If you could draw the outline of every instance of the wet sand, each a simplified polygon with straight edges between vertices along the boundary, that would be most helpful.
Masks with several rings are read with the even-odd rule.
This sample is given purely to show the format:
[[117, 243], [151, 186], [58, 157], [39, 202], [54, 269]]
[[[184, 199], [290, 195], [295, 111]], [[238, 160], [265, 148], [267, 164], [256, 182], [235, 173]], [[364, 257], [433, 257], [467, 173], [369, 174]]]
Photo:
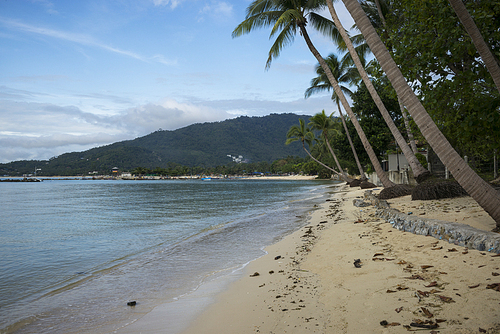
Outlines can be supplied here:
[[[399, 231], [375, 216], [373, 207], [357, 208], [352, 203], [354, 198], [363, 196], [364, 190], [341, 186], [321, 208], [313, 212], [307, 226], [266, 249], [267, 255], [250, 263], [245, 269], [244, 275], [216, 297], [216, 301], [194, 320], [184, 333], [399, 333], [409, 330], [421, 330], [425, 333], [500, 333], [500, 258], [491, 253], [471, 250], [429, 237]], [[495, 222], [469, 197], [437, 201], [412, 201], [407, 197], [388, 201], [392, 208], [431, 218], [464, 223], [490, 231]], [[141, 327], [141, 332], [150, 332], [145, 322]]]

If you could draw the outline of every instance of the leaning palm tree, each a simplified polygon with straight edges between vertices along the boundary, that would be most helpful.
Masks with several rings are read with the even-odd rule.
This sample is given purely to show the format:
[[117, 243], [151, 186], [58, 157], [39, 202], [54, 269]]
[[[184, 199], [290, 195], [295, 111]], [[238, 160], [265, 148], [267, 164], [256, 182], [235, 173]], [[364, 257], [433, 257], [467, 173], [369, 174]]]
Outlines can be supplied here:
[[402, 97], [404, 103], [408, 108], [410, 114], [419, 128], [422, 134], [440, 159], [452, 173], [455, 178], [471, 197], [475, 199], [478, 203], [496, 222], [496, 229], [500, 231], [500, 194], [473, 171], [467, 163], [462, 159], [439, 129], [425, 109], [422, 104], [406, 81], [401, 72], [373, 27], [357, 0], [342, 0], [355, 22], [358, 28], [364, 36], [372, 52], [379, 62], [382, 68], [391, 82], [398, 95]]
[[324, 141], [329, 150], [329, 151], [333, 158], [341, 174], [343, 179], [348, 183], [354, 181], [346, 175], [342, 168], [334, 151], [331, 146], [330, 142], [329, 133], [332, 129], [333, 124], [331, 118], [326, 115], [323, 109], [322, 112], [317, 114], [310, 118], [310, 122], [309, 125], [313, 130], [317, 130], [321, 131]]
[[350, 39], [342, 25], [335, 11], [332, 0], [326, 0], [327, 4], [334, 23], [336, 26], [344, 41], [355, 65], [371, 96], [388, 126], [397, 143], [403, 152], [412, 170], [417, 182], [423, 182], [431, 173], [423, 167], [395, 124], [367, 74], [361, 61]]
[[500, 92], [500, 67], [493, 54], [488, 46], [485, 41], [474, 21], [467, 10], [462, 0], [448, 0], [467, 32], [471, 38], [474, 44], [492, 77], [499, 92]]
[[246, 34], [257, 28], [267, 27], [272, 26], [270, 37], [277, 36], [269, 52], [266, 68], [269, 68], [273, 58], [278, 57], [282, 49], [293, 41], [297, 32], [303, 37], [309, 49], [313, 54], [324, 70], [335, 91], [341, 100], [343, 106], [350, 118], [367, 152], [371, 162], [380, 180], [384, 187], [391, 187], [395, 185], [387, 176], [384, 172], [377, 157], [366, 136], [350, 107], [338, 84], [325, 61], [313, 44], [309, 36], [306, 26], [309, 23], [317, 30], [337, 41], [341, 41], [337, 30], [331, 21], [316, 13], [324, 9], [326, 5], [324, 1], [320, 0], [254, 0], [247, 8], [246, 19], [235, 28], [232, 35], [236, 37]]
[[[325, 60], [339, 83], [347, 83], [353, 80], [351, 76], [354, 73], [347, 67], [345, 62], [340, 62], [335, 54], [330, 54]], [[325, 91], [330, 91], [332, 87], [319, 63], [316, 67], [317, 76], [311, 80], [311, 86], [306, 90], [305, 95], [306, 98], [310, 97], [312, 94]], [[364, 171], [360, 162], [347, 127], [345, 119], [341, 110], [340, 100], [334, 91], [331, 98], [337, 105], [340, 117], [355, 159], [358, 168], [360, 173], [361, 179], [365, 180], [366, 178]], [[351, 90], [344, 85], [339, 86], [345, 94], [352, 95]]]
[[[389, 5], [388, 1], [373, 0], [373, 5], [370, 0], [361, 3], [362, 8], [370, 19], [371, 22], [374, 27], [380, 29], [386, 34], [385, 28], [386, 24], [384, 13], [390, 10], [388, 7]], [[415, 155], [418, 151], [413, 134], [413, 133], [409, 124], [408, 114], [400, 97], [398, 95], [398, 100], [405, 127], [407, 132], [408, 139], [412, 150]], [[360, 36], [358, 39], [362, 39]], [[366, 41], [363, 42], [366, 44]]]
[[338, 175], [342, 176], [339, 172], [328, 166], [317, 159], [307, 150], [305, 144], [307, 143], [310, 147], [314, 140], [314, 133], [312, 133], [308, 127], [306, 127], [304, 119], [299, 119], [299, 125], [295, 125], [291, 126], [291, 127], [287, 133], [287, 139], [285, 143], [287, 145], [293, 142], [300, 140], [303, 148], [310, 158], [324, 167], [328, 169]]

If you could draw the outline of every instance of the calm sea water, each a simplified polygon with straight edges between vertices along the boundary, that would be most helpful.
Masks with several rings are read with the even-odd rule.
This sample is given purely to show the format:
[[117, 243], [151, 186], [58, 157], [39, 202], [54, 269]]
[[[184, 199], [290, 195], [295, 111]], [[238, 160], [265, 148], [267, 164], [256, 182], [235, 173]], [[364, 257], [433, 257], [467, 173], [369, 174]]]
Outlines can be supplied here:
[[[162, 303], [174, 301], [198, 288], [202, 284], [233, 272], [249, 261], [263, 255], [263, 248], [305, 224], [307, 214], [320, 201], [333, 183], [317, 181], [243, 180], [94, 181], [85, 180], [55, 180], [38, 183], [0, 183], [0, 332], [8, 333], [109, 333], [138, 317], [137, 312], [145, 312]], [[134, 299], [139, 303], [134, 309], [125, 304]]]

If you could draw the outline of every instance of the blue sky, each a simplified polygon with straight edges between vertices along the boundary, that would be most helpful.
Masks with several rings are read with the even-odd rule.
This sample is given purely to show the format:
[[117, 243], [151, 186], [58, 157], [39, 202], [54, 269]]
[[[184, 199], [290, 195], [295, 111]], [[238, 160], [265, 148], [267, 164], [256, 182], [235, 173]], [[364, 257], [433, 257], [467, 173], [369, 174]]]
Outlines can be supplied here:
[[[324, 109], [329, 113], [335, 110], [328, 94], [304, 99], [304, 93], [314, 75], [315, 60], [299, 34], [292, 46], [286, 47], [266, 72], [265, 64], [271, 43], [267, 28], [233, 39], [230, 33], [244, 18], [249, 1], [183, 0], [1, 0], [0, 5], [0, 163], [28, 159], [48, 159], [63, 153], [83, 150], [145, 135], [159, 129], [172, 130], [196, 123], [219, 121], [244, 115], [257, 116], [288, 112], [311, 115]], [[330, 41], [311, 31], [312, 40], [324, 57], [337, 50]], [[345, 27], [353, 25], [349, 15], [341, 3], [335, 5]]]

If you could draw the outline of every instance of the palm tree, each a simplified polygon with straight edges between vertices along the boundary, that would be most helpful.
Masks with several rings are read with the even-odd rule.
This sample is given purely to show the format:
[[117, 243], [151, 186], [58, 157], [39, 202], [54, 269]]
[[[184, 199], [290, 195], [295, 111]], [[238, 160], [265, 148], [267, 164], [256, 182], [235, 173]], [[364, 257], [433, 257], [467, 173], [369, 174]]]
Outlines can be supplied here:
[[493, 54], [482, 36], [480, 31], [476, 25], [474, 21], [467, 10], [462, 0], [448, 0], [472, 40], [492, 77], [499, 92], [500, 92], [500, 67]]
[[[350, 76], [353, 72], [349, 71], [344, 61], [342, 64], [334, 54], [330, 54], [325, 60], [339, 83], [345, 83], [353, 81]], [[306, 99], [315, 93], [325, 91], [330, 91], [331, 85], [321, 66], [318, 64], [316, 68], [317, 77], [311, 80], [311, 86], [306, 90], [305, 95]], [[364, 172], [351, 138], [340, 106], [340, 101], [335, 92], [332, 95], [332, 99], [337, 105], [340, 117], [342, 122], [358, 168], [362, 179], [366, 179]], [[341, 88], [344, 93], [350, 95], [353, 93], [345, 86], [341, 84]]]
[[398, 96], [398, 100], [401, 112], [403, 117], [404, 123], [407, 132], [409, 143], [410, 141], [410, 146], [412, 150], [415, 155], [419, 152], [418, 151], [412, 131], [409, 123], [408, 114], [400, 98]]
[[364, 36], [370, 48], [398, 94], [408, 108], [410, 114], [419, 128], [422, 134], [440, 159], [453, 174], [458, 183], [464, 188], [471, 197], [475, 199], [478, 203], [496, 222], [496, 230], [500, 229], [500, 194], [473, 171], [454, 149], [436, 125], [404, 78], [401, 72], [373, 27], [367, 17], [357, 0], [342, 0], [348, 10], [356, 23], [358, 28]]
[[[363, 2], [361, 5], [363, 9], [369, 18], [373, 26], [377, 28], [382, 29], [386, 26], [386, 22], [385, 17], [383, 13], [389, 10], [387, 1], [380, 2], [380, 0], [374, 0], [374, 6], [368, 1]], [[418, 154], [418, 150], [414, 138], [413, 133], [409, 124], [408, 114], [400, 97], [398, 95], [398, 100], [401, 112], [404, 122], [411, 148], [414, 154]], [[381, 30], [385, 33], [387, 31]]]
[[326, 0], [332, 18], [348, 49], [352, 59], [355, 65], [372, 98], [377, 106], [389, 128], [397, 143], [403, 152], [412, 170], [417, 182], [421, 182], [430, 175], [430, 172], [423, 167], [407, 143], [394, 122], [369, 78], [359, 57], [350, 39], [340, 21], [333, 6], [332, 0]]
[[334, 89], [357, 131], [368, 155], [377, 174], [384, 187], [391, 187], [395, 185], [387, 176], [384, 172], [373, 149], [370, 144], [364, 132], [358, 122], [338, 84], [323, 58], [311, 41], [306, 28], [308, 22], [319, 31], [337, 41], [341, 41], [337, 30], [330, 20], [328, 20], [315, 12], [319, 11], [325, 8], [325, 3], [321, 0], [297, 0], [293, 1], [279, 0], [254, 0], [247, 8], [246, 19], [236, 27], [233, 33], [233, 37], [237, 37], [250, 32], [256, 28], [272, 26], [270, 37], [278, 35], [269, 52], [266, 68], [269, 68], [271, 61], [279, 55], [282, 48], [293, 42], [297, 30], [305, 40], [308, 47], [321, 65]]
[[322, 112], [317, 114], [310, 118], [310, 122], [309, 125], [313, 130], [321, 130], [324, 141], [330, 152], [344, 180], [348, 183], [352, 182], [352, 179], [349, 178], [343, 170], [331, 145], [329, 141], [329, 132], [331, 131], [333, 123], [331, 118], [326, 115], [323, 109]]
[[307, 143], [310, 147], [314, 139], [314, 135], [306, 125], [304, 119], [299, 119], [299, 125], [295, 125], [291, 126], [291, 127], [287, 133], [287, 139], [285, 143], [287, 145], [298, 140], [300, 140], [302, 144], [304, 151], [308, 154], [310, 158], [324, 167], [341, 176], [337, 171], [318, 160], [318, 159], [314, 158], [312, 154], [307, 150], [305, 144]]

